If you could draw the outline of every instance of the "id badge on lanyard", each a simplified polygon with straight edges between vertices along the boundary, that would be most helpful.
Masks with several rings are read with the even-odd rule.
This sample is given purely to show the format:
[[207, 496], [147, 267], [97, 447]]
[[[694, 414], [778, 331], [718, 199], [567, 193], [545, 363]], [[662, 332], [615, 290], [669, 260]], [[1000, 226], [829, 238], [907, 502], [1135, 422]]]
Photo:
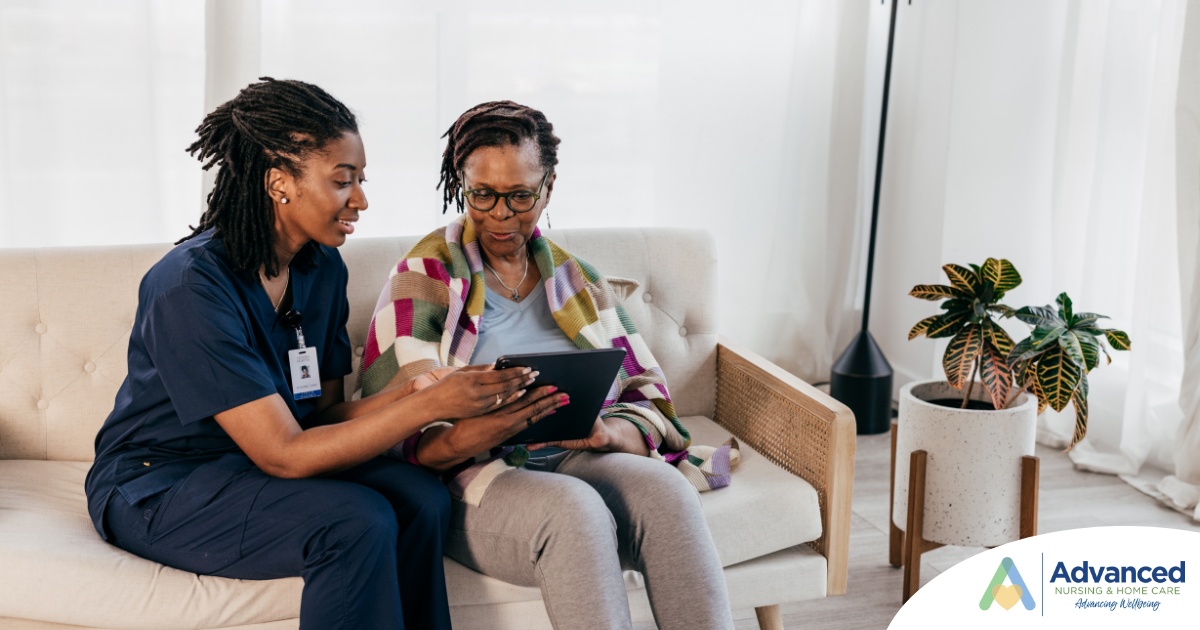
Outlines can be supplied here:
[[284, 323], [295, 330], [298, 348], [288, 351], [293, 394], [294, 400], [301, 400], [321, 396], [321, 384], [317, 348], [306, 346], [301, 324], [301, 314], [296, 311], [290, 311], [285, 317]]

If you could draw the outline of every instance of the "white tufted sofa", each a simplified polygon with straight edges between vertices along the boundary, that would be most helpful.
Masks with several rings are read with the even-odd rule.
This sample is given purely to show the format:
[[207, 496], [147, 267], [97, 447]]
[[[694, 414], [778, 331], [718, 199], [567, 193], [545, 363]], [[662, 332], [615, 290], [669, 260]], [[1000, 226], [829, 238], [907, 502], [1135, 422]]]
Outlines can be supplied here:
[[[222, 628], [269, 630], [297, 628], [301, 579], [245, 581], [195, 575], [142, 559], [102, 542], [86, 513], [83, 480], [93, 455], [93, 441], [126, 371], [126, 350], [141, 276], [170, 246], [151, 245], [97, 248], [0, 250], [0, 627], [8, 629], [124, 628], [169, 629]], [[704, 507], [724, 568], [734, 611], [755, 608], [762, 628], [782, 628], [778, 604], [845, 592], [854, 444], [853, 418], [846, 408], [787, 373], [716, 335], [716, 259], [712, 239], [704, 232], [674, 229], [558, 230], [550, 237], [608, 274], [638, 281], [624, 302], [666, 372], [674, 400], [697, 444], [719, 445], [732, 431], [743, 444], [743, 459], [730, 487], [703, 494]], [[447, 559], [447, 576], [455, 628], [549, 628], [538, 590], [508, 584], [477, 574]], [[358, 356], [375, 300], [389, 269], [418, 237], [353, 240], [341, 249], [350, 270], [350, 336]], [[652, 620], [640, 574], [626, 574], [635, 621]]]

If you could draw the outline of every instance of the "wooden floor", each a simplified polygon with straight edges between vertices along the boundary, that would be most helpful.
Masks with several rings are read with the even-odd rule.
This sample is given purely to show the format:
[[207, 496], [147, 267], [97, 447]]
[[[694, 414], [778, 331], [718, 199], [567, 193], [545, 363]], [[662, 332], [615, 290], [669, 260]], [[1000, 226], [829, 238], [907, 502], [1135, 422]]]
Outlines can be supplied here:
[[[902, 569], [893, 569], [888, 562], [888, 523], [890, 435], [885, 433], [872, 436], [858, 436], [855, 475], [848, 590], [846, 595], [783, 606], [784, 628], [832, 630], [884, 630], [900, 607]], [[1086, 527], [1110, 525], [1137, 525], [1187, 529], [1200, 532], [1200, 524], [1183, 514], [1167, 508], [1113, 476], [1077, 471], [1064, 453], [1038, 445], [1036, 454], [1041, 460], [1039, 516], [1039, 533]], [[985, 549], [948, 546], [925, 553], [921, 568], [922, 585], [950, 567]], [[753, 610], [735, 611], [736, 630], [754, 630], [758, 629]], [[638, 629], [653, 628], [652, 624]]]

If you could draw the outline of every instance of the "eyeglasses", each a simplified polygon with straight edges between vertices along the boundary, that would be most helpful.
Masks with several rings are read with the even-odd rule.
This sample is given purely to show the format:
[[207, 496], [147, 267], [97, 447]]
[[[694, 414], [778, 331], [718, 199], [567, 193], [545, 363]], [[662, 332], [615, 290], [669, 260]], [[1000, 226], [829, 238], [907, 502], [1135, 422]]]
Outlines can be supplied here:
[[547, 170], [538, 186], [537, 193], [524, 190], [518, 190], [505, 193], [499, 193], [487, 188], [479, 188], [468, 190], [463, 193], [469, 205], [474, 209], [481, 212], [490, 212], [496, 205], [499, 198], [504, 198], [507, 208], [514, 213], [523, 213], [532, 210], [536, 203], [540, 198], [540, 192], [551, 171]]

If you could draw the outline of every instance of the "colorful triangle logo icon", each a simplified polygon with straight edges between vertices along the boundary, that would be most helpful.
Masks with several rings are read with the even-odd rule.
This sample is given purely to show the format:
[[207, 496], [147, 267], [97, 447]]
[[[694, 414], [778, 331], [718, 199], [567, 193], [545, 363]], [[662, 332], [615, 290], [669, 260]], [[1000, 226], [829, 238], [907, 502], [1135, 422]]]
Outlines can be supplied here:
[[[983, 595], [979, 605], [982, 610], [988, 610], [993, 603], [997, 603], [1006, 610], [1010, 609], [1019, 601], [1026, 610], [1033, 610], [1036, 605], [1028, 588], [1011, 558], [1005, 557], [1001, 562]], [[1004, 582], [1006, 577], [1011, 585], [1005, 586]]]

